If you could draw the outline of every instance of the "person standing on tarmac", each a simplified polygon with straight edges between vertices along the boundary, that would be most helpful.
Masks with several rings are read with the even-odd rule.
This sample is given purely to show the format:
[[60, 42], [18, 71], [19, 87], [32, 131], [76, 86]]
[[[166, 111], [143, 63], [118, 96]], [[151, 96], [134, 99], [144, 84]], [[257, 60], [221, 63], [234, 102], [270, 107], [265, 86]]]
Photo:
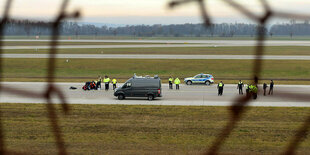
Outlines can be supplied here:
[[237, 89], [239, 89], [239, 96], [240, 94], [243, 95], [243, 88], [244, 86], [242, 81], [240, 79], [239, 82], [237, 86]]
[[101, 85], [102, 77], [100, 76], [98, 76], [97, 87], [100, 91], [101, 88]]
[[224, 84], [221, 80], [220, 83], [219, 82], [217, 87], [218, 89], [218, 96], [222, 96], [223, 92]]
[[273, 80], [271, 80], [270, 85], [269, 91], [269, 95], [273, 95], [273, 88], [274, 84]]
[[107, 76], [106, 75], [103, 81], [105, 84], [105, 90], [108, 91], [109, 90], [109, 86], [110, 78]]
[[95, 85], [95, 90], [98, 90], [98, 81], [96, 80], [94, 81]]
[[170, 75], [169, 80], [169, 89], [173, 89], [173, 79]]
[[263, 86], [264, 96], [266, 96], [266, 91], [267, 87], [268, 87], [266, 83], [264, 83]]
[[181, 83], [178, 77], [174, 80], [174, 82], [176, 86], [176, 90], [179, 90], [179, 84]]
[[114, 77], [112, 80], [113, 88], [114, 91], [116, 89], [116, 85], [117, 81]]

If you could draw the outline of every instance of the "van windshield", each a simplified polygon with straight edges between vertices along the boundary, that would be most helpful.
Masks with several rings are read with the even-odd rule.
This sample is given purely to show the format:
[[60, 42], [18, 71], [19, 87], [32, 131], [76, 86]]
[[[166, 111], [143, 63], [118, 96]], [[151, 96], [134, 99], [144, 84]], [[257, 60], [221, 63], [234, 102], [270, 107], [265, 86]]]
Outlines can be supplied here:
[[129, 82], [125, 83], [122, 87], [124, 88], [128, 88], [131, 87], [131, 83]]
[[122, 86], [122, 88], [126, 88], [131, 87], [131, 79], [127, 80]]

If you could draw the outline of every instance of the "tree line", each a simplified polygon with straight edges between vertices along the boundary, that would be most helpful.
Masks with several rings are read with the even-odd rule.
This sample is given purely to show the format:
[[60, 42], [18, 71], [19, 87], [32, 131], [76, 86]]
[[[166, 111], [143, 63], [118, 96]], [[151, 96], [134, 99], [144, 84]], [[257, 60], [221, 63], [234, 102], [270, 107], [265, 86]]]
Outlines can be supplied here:
[[[78, 35], [107, 36], [125, 36], [148, 37], [164, 36], [165, 37], [198, 37], [207, 36], [214, 37], [212, 36], [223, 37], [246, 36], [256, 36], [257, 25], [253, 24], [239, 23], [229, 23], [213, 24], [211, 27], [207, 28], [202, 24], [180, 24], [162, 25], [158, 24], [152, 25], [130, 25], [117, 27], [97, 26], [90, 24], [79, 24], [75, 22], [63, 22], [60, 26], [60, 33], [63, 35], [80, 36]], [[14, 35], [31, 36], [50, 35], [52, 22], [37, 21], [25, 20], [8, 20], [5, 26], [5, 35]], [[290, 23], [274, 24], [268, 30], [266, 27], [264, 33], [271, 36], [276, 35], [288, 35], [292, 37], [294, 35], [310, 35], [310, 25], [308, 21], [301, 23], [291, 22]]]

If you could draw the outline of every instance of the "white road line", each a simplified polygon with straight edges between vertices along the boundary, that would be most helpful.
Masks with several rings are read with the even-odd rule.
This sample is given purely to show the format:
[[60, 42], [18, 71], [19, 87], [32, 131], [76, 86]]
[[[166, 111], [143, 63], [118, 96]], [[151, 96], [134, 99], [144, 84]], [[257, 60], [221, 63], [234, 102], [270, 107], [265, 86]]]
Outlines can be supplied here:
[[[84, 59], [215, 59], [232, 60], [230, 59], [239, 60], [252, 60], [256, 58], [255, 55], [162, 55], [132, 54], [57, 54], [56, 56], [57, 58]], [[310, 60], [310, 56], [286, 56], [270, 55], [266, 55], [261, 57], [261, 59], [266, 60]], [[4, 58], [47, 58], [50, 56], [47, 54], [2, 54], [1, 56]]]

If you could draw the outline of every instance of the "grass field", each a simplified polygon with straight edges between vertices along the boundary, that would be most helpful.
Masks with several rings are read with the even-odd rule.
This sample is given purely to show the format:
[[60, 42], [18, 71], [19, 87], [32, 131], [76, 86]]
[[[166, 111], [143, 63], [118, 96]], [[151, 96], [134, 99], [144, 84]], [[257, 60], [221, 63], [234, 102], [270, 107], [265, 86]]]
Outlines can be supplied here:
[[[58, 114], [68, 152], [71, 154], [202, 154], [212, 143], [229, 119], [230, 113], [227, 107], [183, 106], [138, 106], [116, 105], [71, 105], [71, 110], [69, 114], [64, 117], [57, 104]], [[292, 108], [250, 107], [230, 136], [221, 148], [219, 153], [226, 154], [271, 154], [283, 152], [294, 135], [297, 130], [309, 114], [309, 108]], [[9, 150], [15, 150], [21, 152], [31, 152], [37, 154], [56, 154], [54, 139], [48, 122], [46, 109], [44, 104], [1, 104], [2, 119], [4, 130], [5, 144]], [[298, 147], [297, 153], [304, 154], [310, 154], [310, 142], [309, 135], [304, 135], [305, 139]]]
[[[66, 59], [57, 59], [56, 74], [59, 81], [80, 82], [96, 79], [98, 75], [108, 75], [111, 77], [115, 77], [123, 82], [135, 73], [138, 75], [153, 75], [157, 74], [165, 81], [170, 76], [182, 78], [193, 76], [199, 73], [209, 73], [215, 76], [215, 80], [225, 79], [230, 80], [247, 79], [251, 78], [253, 62], [252, 60], [160, 60], [156, 59], [152, 60], [134, 59], [70, 59], [67, 64]], [[4, 60], [3, 76], [5, 81], [43, 81], [46, 74], [47, 59], [11, 59], [9, 58]], [[300, 79], [297, 81], [305, 81], [301, 79], [309, 80], [310, 74], [310, 61], [280, 60], [264, 60], [263, 67], [262, 78], [269, 79]]]
[[[75, 35], [73, 36], [60, 36], [60, 39], [76, 40], [83, 39], [103, 40], [106, 39], [121, 40], [125, 39], [136, 40], [254, 40], [257, 38], [254, 36], [244, 36], [224, 37], [220, 37], [216, 36], [212, 37], [211, 36], [205, 37], [189, 37], [191, 36], [185, 37], [173, 37], [169, 36], [165, 37], [164, 36], [156, 37], [148, 37], [120, 36], [97, 36], [85, 35], [81, 35], [77, 37]], [[286, 36], [275, 36], [269, 37], [271, 36], [266, 36], [266, 39], [271, 40], [310, 40], [310, 36], [293, 36], [292, 38], [288, 35]], [[8, 39], [36, 39], [35, 36], [6, 36], [3, 38]], [[40, 36], [40, 39], [49, 39], [52, 37], [50, 36]]]
[[[163, 47], [157, 48], [151, 47], [153, 48], [117, 48], [95, 49], [59, 49], [58, 52], [60, 54], [154, 54], [158, 55], [158, 54], [191, 55], [251, 55], [255, 54], [255, 47]], [[300, 46], [267, 46], [264, 55], [310, 55], [310, 47]], [[50, 51], [47, 49], [35, 49], [31, 50], [27, 49], [21, 49], [15, 50], [4, 50], [4, 53], [19, 54], [45, 54]]]

